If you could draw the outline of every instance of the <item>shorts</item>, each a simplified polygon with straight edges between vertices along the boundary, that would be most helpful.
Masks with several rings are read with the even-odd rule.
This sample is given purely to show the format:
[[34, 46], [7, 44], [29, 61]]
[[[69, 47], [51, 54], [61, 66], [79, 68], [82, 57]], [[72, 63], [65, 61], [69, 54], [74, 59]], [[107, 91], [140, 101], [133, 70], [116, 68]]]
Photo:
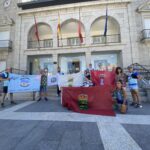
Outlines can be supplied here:
[[7, 94], [8, 92], [8, 86], [4, 86], [3, 89], [3, 93]]
[[46, 93], [47, 91], [47, 86], [40, 86], [40, 92], [42, 92]]
[[[122, 100], [118, 100], [117, 98], [117, 103], [119, 104], [123, 104], [124, 101]], [[128, 105], [128, 102], [127, 99], [125, 105]]]
[[129, 87], [130, 91], [134, 90], [138, 90], [138, 85], [129, 85]]

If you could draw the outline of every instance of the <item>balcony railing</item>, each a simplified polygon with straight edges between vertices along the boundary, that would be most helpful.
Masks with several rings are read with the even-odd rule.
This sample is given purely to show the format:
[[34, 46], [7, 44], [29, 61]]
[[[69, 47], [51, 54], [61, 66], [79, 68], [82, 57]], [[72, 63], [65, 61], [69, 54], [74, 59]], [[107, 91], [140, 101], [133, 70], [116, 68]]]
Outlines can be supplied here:
[[103, 35], [97, 36], [93, 36], [92, 39], [92, 44], [101, 44], [114, 43], [120, 43], [121, 41], [121, 39], [120, 34], [117, 34], [113, 35], [109, 35], [105, 36]]
[[142, 40], [146, 39], [150, 39], [150, 29], [144, 29], [142, 32]]
[[0, 40], [0, 49], [12, 49], [12, 41], [8, 40]]
[[28, 41], [28, 49], [41, 48], [48, 48], [53, 47], [53, 40], [51, 39], [45, 39], [47, 40], [33, 41]]
[[65, 38], [59, 39], [58, 43], [58, 47], [62, 47], [67, 46], [72, 47], [85, 45], [85, 38], [83, 38], [83, 43], [81, 43], [80, 38], [76, 37], [72, 37], [70, 38]]

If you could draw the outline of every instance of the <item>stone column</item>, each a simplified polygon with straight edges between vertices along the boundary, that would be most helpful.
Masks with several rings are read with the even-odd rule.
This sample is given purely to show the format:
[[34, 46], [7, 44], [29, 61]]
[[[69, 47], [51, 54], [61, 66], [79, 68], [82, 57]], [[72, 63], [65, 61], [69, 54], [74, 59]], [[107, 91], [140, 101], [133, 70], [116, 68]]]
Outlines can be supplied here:
[[53, 74], [56, 74], [57, 73], [58, 61], [58, 54], [53, 54], [52, 57], [53, 57], [53, 61], [54, 65]]
[[91, 52], [86, 52], [86, 67], [88, 67], [91, 62]]

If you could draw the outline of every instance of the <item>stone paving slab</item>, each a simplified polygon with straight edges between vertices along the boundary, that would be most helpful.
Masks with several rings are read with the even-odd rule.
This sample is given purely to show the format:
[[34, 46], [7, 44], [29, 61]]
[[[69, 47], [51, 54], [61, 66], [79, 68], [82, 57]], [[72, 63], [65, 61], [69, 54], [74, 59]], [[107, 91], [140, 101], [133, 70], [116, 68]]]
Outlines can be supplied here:
[[[50, 100], [46, 102], [47, 101], [42, 100], [42, 101], [34, 103], [30, 105], [20, 109], [21, 110], [17, 110], [17, 112], [73, 112], [71, 111], [70, 111], [64, 107], [60, 104], [60, 100]], [[143, 104], [143, 108], [135, 108], [131, 106], [129, 106], [127, 114], [130, 115], [150, 115], [150, 103], [143, 103], [142, 106]], [[119, 114], [121, 113], [116, 111], [117, 114]]]
[[[143, 108], [136, 108], [132, 106], [129, 105], [128, 108], [127, 114], [130, 115], [150, 115], [150, 103], [146, 102], [145, 103], [143, 102], [142, 104]], [[121, 113], [116, 111], [117, 115], [118, 114]]]
[[43, 100], [42, 101], [36, 102], [30, 105], [20, 109], [21, 110], [17, 110], [17, 112], [72, 112], [70, 111], [64, 107], [62, 107], [61, 103], [60, 105], [60, 100], [51, 100], [47, 101]]
[[[5, 107], [1, 107], [0, 105], [0, 111], [3, 111], [4, 110], [12, 107], [16, 105], [14, 105], [10, 104], [10, 101], [8, 100], [7, 99], [4, 103]], [[17, 104], [18, 105], [27, 101], [24, 100], [20, 100], [22, 101], [18, 100], [16, 101], [15, 99], [15, 101]]]
[[138, 144], [142, 149], [143, 150], [150, 150], [150, 125], [139, 125], [123, 124], [123, 126], [130, 135]]
[[1, 128], [0, 136], [1, 140], [0, 141], [0, 149], [5, 150], [59, 150], [104, 150], [104, 149], [99, 132], [98, 128], [96, 124], [97, 123], [81, 122], [73, 122], [45, 121], [22, 121], [0, 120], [0, 130]]

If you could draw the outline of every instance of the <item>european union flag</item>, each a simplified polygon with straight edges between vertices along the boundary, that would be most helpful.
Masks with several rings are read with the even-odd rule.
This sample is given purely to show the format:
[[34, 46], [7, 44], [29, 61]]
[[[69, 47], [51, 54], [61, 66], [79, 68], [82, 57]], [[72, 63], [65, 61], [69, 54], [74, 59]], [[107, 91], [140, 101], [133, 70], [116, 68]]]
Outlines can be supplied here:
[[107, 36], [107, 32], [108, 24], [108, 7], [106, 7], [106, 11], [105, 24], [104, 32], [104, 36]]

